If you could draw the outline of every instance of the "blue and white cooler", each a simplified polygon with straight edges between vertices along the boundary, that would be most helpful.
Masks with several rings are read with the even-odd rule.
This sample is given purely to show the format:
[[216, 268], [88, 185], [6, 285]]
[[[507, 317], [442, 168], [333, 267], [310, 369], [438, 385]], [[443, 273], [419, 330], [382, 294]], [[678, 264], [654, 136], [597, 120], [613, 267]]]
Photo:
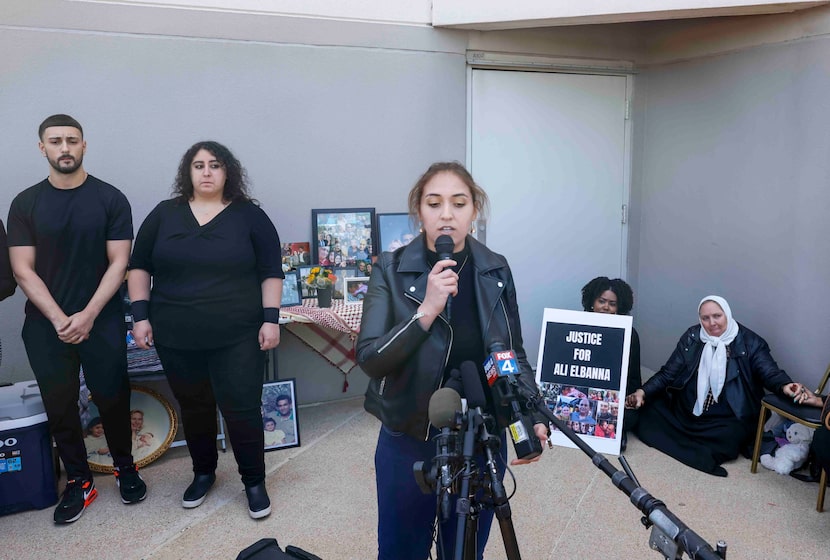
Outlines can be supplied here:
[[0, 516], [30, 509], [41, 509], [54, 505], [58, 500], [51, 441], [47, 420], [38, 385], [35, 381], [26, 381], [0, 387]]

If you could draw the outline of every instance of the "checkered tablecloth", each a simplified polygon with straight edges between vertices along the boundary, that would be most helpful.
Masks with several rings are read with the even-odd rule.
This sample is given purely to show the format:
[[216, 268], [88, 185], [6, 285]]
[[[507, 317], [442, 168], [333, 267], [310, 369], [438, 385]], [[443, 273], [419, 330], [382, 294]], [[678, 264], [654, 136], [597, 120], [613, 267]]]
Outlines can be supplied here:
[[281, 316], [292, 321], [284, 326], [305, 344], [343, 372], [344, 376], [343, 392], [347, 392], [348, 384], [347, 374], [357, 365], [354, 346], [359, 331], [362, 314], [362, 306], [359, 302], [348, 304], [335, 300], [330, 308], [318, 308], [316, 299], [305, 299], [302, 306], [289, 307], [281, 309]]
[[313, 298], [303, 300], [303, 305], [285, 308], [281, 309], [281, 315], [289, 318], [296, 322], [305, 323], [312, 323], [347, 334], [355, 335], [359, 332], [362, 315], [362, 303], [356, 303], [345, 304], [342, 300], [333, 300], [331, 308], [321, 308], [317, 306], [317, 300]]
[[152, 372], [162, 372], [163, 370], [155, 348], [151, 348], [146, 350], [138, 348], [137, 346], [129, 346], [127, 350], [128, 374], [135, 374], [139, 372], [143, 373]]

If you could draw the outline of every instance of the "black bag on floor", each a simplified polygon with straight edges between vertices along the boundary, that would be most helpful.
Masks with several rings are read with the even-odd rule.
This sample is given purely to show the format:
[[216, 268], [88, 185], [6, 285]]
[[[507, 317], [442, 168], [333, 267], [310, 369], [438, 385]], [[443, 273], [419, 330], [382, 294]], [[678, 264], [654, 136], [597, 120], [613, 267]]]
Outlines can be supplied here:
[[287, 546], [285, 552], [280, 548], [275, 538], [263, 538], [241, 551], [235, 560], [323, 560], [315, 555], [293, 546]]

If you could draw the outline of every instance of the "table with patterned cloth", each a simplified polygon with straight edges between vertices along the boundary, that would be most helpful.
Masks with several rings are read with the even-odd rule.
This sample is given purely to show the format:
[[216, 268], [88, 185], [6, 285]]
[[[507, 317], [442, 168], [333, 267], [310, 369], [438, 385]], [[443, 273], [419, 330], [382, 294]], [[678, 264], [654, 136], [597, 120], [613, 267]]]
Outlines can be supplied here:
[[344, 373], [343, 393], [348, 389], [348, 374], [357, 365], [354, 346], [359, 332], [362, 313], [362, 303], [345, 303], [341, 300], [333, 300], [331, 308], [322, 308], [318, 307], [316, 298], [304, 299], [302, 306], [294, 306], [281, 309], [281, 317], [289, 320], [285, 327], [301, 341]]
[[133, 376], [138, 376], [145, 375], [149, 373], [162, 373], [163, 369], [157, 354], [155, 348], [143, 349], [133, 346], [128, 346], [127, 352], [128, 370], [128, 375]]

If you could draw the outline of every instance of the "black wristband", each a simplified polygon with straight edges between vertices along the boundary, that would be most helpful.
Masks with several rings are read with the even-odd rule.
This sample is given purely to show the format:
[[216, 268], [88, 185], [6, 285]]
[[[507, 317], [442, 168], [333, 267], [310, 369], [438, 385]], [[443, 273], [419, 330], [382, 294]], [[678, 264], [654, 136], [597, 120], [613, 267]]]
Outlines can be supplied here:
[[133, 323], [149, 319], [149, 300], [139, 300], [131, 302], [131, 314], [133, 319]]
[[263, 308], [263, 322], [279, 324], [280, 308], [276, 307]]

